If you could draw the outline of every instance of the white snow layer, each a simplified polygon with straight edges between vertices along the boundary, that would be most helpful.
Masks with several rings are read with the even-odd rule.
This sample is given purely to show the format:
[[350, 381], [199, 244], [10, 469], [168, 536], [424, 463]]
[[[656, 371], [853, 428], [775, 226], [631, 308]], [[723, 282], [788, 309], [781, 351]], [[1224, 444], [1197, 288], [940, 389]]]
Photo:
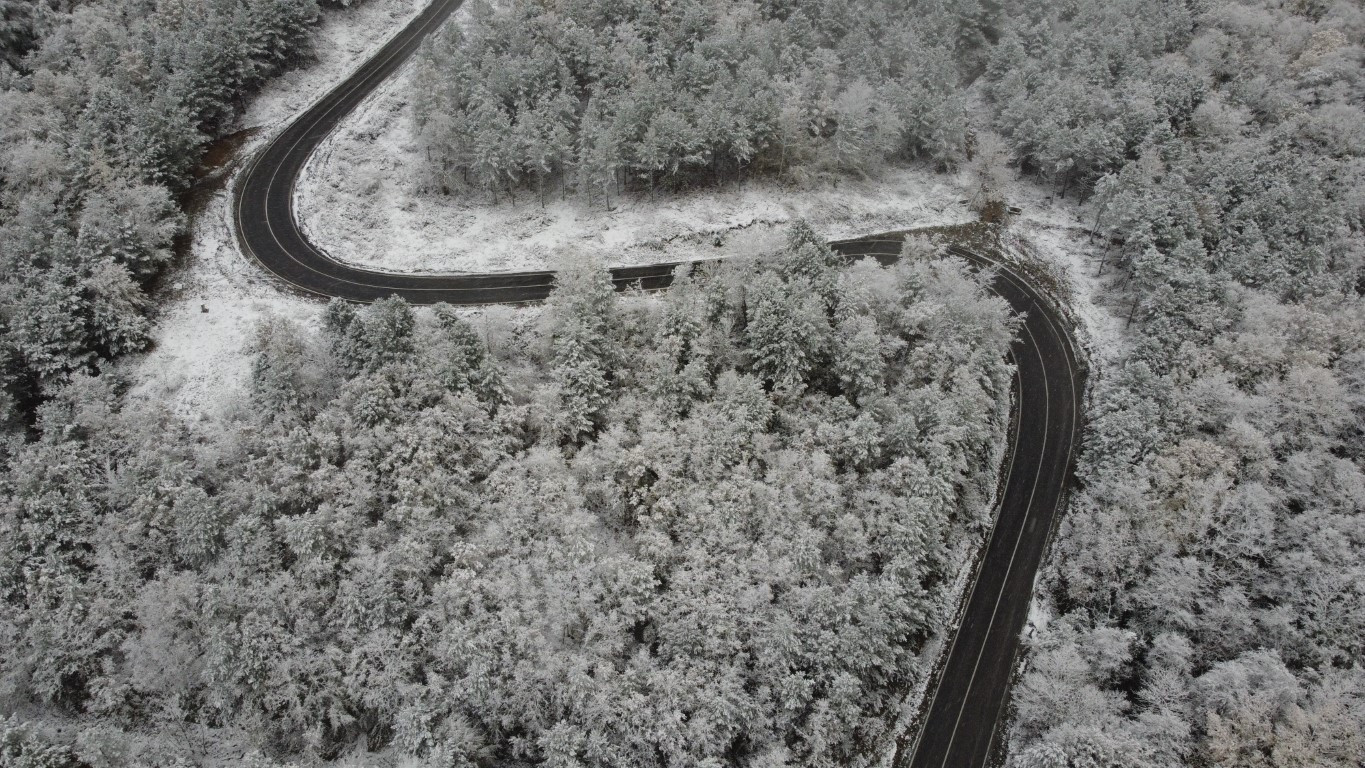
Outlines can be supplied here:
[[445, 273], [534, 270], [547, 268], [557, 250], [594, 252], [609, 266], [706, 259], [772, 250], [781, 244], [787, 222], [802, 217], [831, 239], [889, 230], [971, 221], [959, 177], [906, 168], [888, 169], [876, 179], [829, 182], [797, 186], [773, 181], [751, 181], [708, 191], [615, 197], [610, 212], [599, 202], [590, 206], [578, 195], [563, 201], [553, 194], [543, 208], [534, 192], [520, 194], [515, 203], [492, 204], [482, 196], [426, 194], [417, 189], [425, 160], [416, 140], [409, 94], [414, 67], [410, 63], [368, 97], [323, 143], [305, 167], [294, 202], [303, 229], [314, 243], [339, 261], [374, 269], [411, 273]]

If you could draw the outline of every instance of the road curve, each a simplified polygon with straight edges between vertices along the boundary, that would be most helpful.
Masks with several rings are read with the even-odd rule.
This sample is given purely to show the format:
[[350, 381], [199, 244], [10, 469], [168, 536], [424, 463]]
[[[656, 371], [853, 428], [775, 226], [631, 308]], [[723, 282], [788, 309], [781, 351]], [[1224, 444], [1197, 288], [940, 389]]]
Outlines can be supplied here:
[[[294, 185], [310, 155], [347, 114], [406, 61], [430, 32], [436, 30], [460, 5], [463, 0], [432, 0], [431, 4], [366, 63], [287, 126], [256, 155], [235, 189], [234, 224], [243, 251], [276, 277], [300, 291], [324, 297], [337, 297], [365, 303], [396, 294], [415, 304], [447, 303], [462, 305], [527, 302], [545, 298], [553, 280], [548, 272], [503, 273], [471, 275], [402, 275], [363, 269], [339, 263], [309, 241], [298, 226], [293, 207]], [[620, 285], [638, 283], [647, 289], [665, 287], [676, 263], [613, 269], [613, 279]]]
[[[1011, 449], [1002, 470], [1003, 489], [997, 502], [995, 527], [980, 561], [946, 657], [918, 729], [899, 740], [894, 765], [914, 768], [985, 767], [997, 747], [1016, 658], [1033, 593], [1034, 580], [1071, 478], [1075, 451], [1078, 447], [1085, 374], [1067, 323], [1044, 294], [1022, 274], [992, 258], [960, 248], [950, 248], [954, 254], [996, 273], [991, 288], [1024, 318], [1010, 354], [1016, 365]], [[835, 249], [850, 256], [871, 255], [886, 263], [898, 256], [903, 240], [885, 236], [833, 243]]]
[[[1033, 582], [1069, 481], [1080, 424], [1080, 398], [1085, 380], [1066, 321], [1026, 277], [985, 255], [958, 249], [956, 254], [996, 272], [993, 289], [1025, 318], [1011, 353], [1016, 364], [1013, 445], [1005, 472], [995, 524], [920, 728], [898, 741], [895, 765], [921, 768], [984, 766], [997, 745], [1015, 659], [1033, 591]], [[235, 190], [234, 223], [242, 250], [280, 280], [308, 294], [368, 303], [395, 294], [414, 304], [445, 302], [459, 306], [544, 300], [553, 284], [552, 272], [433, 275], [393, 274], [347, 266], [333, 259], [308, 240], [298, 226], [293, 207], [294, 185], [309, 156], [346, 115], [415, 52], [420, 43], [458, 8], [462, 0], [433, 0], [430, 6], [357, 71], [292, 122], [255, 156]], [[850, 259], [873, 257], [887, 264], [900, 254], [901, 236], [883, 235], [830, 244]], [[676, 262], [612, 270], [613, 281], [621, 288], [637, 284], [648, 290], [667, 287]]]

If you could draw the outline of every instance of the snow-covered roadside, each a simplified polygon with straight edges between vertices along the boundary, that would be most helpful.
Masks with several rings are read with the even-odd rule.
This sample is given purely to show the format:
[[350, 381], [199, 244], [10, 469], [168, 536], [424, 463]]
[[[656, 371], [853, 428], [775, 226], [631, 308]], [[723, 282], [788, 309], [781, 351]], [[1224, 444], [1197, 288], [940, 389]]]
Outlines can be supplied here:
[[[146, 398], [182, 414], [209, 420], [244, 390], [252, 359], [254, 332], [262, 318], [272, 315], [315, 326], [323, 305], [287, 292], [240, 253], [232, 227], [231, 202], [232, 177], [192, 216], [190, 255], [164, 281], [166, 286], [157, 297], [159, 308], [151, 351], [120, 364], [135, 368], [133, 397]], [[236, 157], [247, 158], [288, 121], [355, 69], [425, 6], [427, 0], [370, 0], [352, 9], [325, 11], [315, 36], [315, 62], [282, 75], [251, 100], [239, 124], [244, 129], [257, 129]]]
[[1022, 214], [1012, 223], [1012, 233], [1024, 242], [1031, 256], [1047, 262], [1069, 283], [1071, 298], [1069, 310], [1080, 325], [1078, 341], [1084, 346], [1093, 366], [1129, 349], [1132, 337], [1126, 332], [1123, 312], [1111, 305], [1114, 295], [1112, 283], [1119, 275], [1111, 266], [1102, 276], [1098, 271], [1103, 244], [1089, 236], [1090, 222], [1085, 220], [1079, 204], [1072, 198], [1055, 200], [1046, 186], [1028, 181], [1017, 181], [1005, 192], [1010, 204], [1022, 208]]
[[961, 178], [918, 169], [892, 169], [876, 180], [850, 180], [799, 187], [766, 181], [711, 191], [658, 195], [652, 203], [645, 195], [615, 199], [613, 211], [554, 196], [543, 209], [534, 194], [521, 194], [515, 204], [489, 205], [488, 200], [418, 193], [416, 180], [422, 178], [424, 159], [413, 134], [412, 109], [407, 99], [413, 68], [410, 64], [377, 90], [320, 146], [305, 168], [296, 191], [296, 209], [308, 238], [336, 259], [369, 268], [412, 273], [514, 271], [546, 268], [554, 252], [565, 248], [596, 253], [610, 266], [725, 257], [771, 249], [782, 241], [787, 221], [803, 217], [832, 239], [894, 229], [965, 222], [973, 218], [964, 205]]
[[329, 91], [348, 76], [429, 4], [429, 0], [366, 0], [350, 9], [329, 9], [324, 11], [314, 38], [314, 61], [306, 66], [283, 73], [252, 99], [241, 120], [242, 125], [279, 127]]

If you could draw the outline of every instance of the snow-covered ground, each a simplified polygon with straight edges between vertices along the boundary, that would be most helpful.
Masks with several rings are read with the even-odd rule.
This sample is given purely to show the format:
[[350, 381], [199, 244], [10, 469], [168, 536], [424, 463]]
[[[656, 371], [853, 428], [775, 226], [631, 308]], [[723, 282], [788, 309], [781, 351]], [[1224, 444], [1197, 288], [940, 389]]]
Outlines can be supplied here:
[[1006, 194], [1010, 204], [1022, 208], [1022, 213], [1013, 223], [1011, 232], [1025, 244], [1029, 255], [1049, 265], [1053, 273], [1064, 279], [1070, 288], [1069, 310], [1078, 327], [1079, 342], [1085, 347], [1093, 365], [1100, 365], [1131, 346], [1131, 337], [1125, 330], [1126, 307], [1117, 305], [1112, 283], [1119, 275], [1111, 265], [1102, 275], [1098, 268], [1104, 244], [1089, 235], [1090, 222], [1083, 219], [1081, 211], [1074, 198], [1054, 199], [1046, 186], [1024, 180], [1011, 184]]
[[[209, 420], [243, 390], [249, 374], [255, 328], [267, 314], [288, 319], [315, 326], [323, 305], [287, 292], [240, 253], [232, 228], [230, 200], [233, 179], [229, 179], [191, 218], [191, 248], [186, 261], [165, 279], [166, 288], [156, 296], [159, 308], [152, 349], [123, 363], [136, 368], [134, 396], [156, 399], [181, 414]], [[370, 0], [354, 9], [324, 12], [315, 41], [316, 61], [282, 75], [251, 100], [241, 120], [242, 129], [257, 129], [236, 157], [246, 158], [299, 112], [351, 72], [426, 5], [425, 0]]]

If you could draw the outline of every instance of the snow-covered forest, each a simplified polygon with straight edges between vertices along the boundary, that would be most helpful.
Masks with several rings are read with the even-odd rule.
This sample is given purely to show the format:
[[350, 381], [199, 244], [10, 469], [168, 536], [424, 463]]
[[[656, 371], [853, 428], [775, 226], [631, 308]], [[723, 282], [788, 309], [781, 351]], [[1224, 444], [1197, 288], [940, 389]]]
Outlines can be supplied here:
[[[568, 258], [545, 308], [474, 316], [446, 307], [314, 305], [311, 324], [267, 319], [256, 336], [246, 397], [222, 402], [212, 420], [129, 396], [153, 373], [128, 362], [153, 343], [162, 280], [183, 251], [188, 205], [208, 144], [233, 130], [250, 95], [309, 57], [320, 0], [0, 0], [0, 643], [0, 765], [61, 767], [364, 761], [367, 749], [413, 765], [850, 765], [874, 759], [895, 732], [953, 615], [954, 588], [987, 531], [1007, 414], [1011, 319], [974, 274], [924, 239], [894, 268], [835, 263], [818, 234], [798, 226], [781, 252], [696, 270], [663, 295], [613, 294], [601, 266]], [[761, 0], [475, 1], [419, 52], [410, 89], [428, 192], [511, 202], [575, 196], [591, 207], [768, 177], [832, 183], [906, 163], [969, 178], [968, 198], [1010, 240], [1030, 235], [1005, 209], [1024, 193], [1077, 221], [1056, 264], [1085, 268], [1062, 292], [1080, 319], [1108, 313], [1109, 329], [1082, 328], [1094, 367], [1078, 480], [1041, 575], [1018, 681], [1003, 725], [1008, 766], [1360, 766], [1365, 747], [1365, 9], [1352, 0]]]
[[954, 52], [979, 49], [980, 32], [973, 27], [983, 8], [886, 0], [766, 2], [719, 0], [629, 3], [582, 0], [553, 4], [522, 0], [496, 4], [474, 0], [469, 24], [453, 27], [426, 51], [412, 89], [420, 138], [433, 163], [431, 183], [445, 190], [471, 188], [496, 196], [522, 189], [539, 193], [570, 189], [606, 205], [620, 191], [736, 180], [755, 173], [864, 173], [892, 158], [924, 157], [942, 165], [961, 157], [967, 137], [963, 97]]
[[1064, 518], [1041, 596], [1056, 615], [1033, 639], [1029, 667], [1016, 696], [1012, 765], [1356, 766], [1365, 753], [1365, 473], [1365, 310], [1360, 295], [1365, 249], [1365, 69], [1365, 12], [1355, 3], [1193, 3], [1080, 2], [1017, 10], [1002, 26], [986, 75], [995, 121], [1021, 167], [1087, 197], [1087, 217], [1100, 231], [1097, 271], [1116, 270], [1134, 347], [1114, 361], [1094, 393], [1078, 496]]
[[110, 360], [148, 345], [150, 304], [145, 290], [172, 258], [172, 244], [183, 228], [182, 202], [208, 141], [227, 129], [244, 96], [306, 52], [319, 5], [313, 0], [0, 0], [0, 181], [0, 420], [13, 429], [31, 418], [33, 406], [59, 389], [74, 372], [92, 372]]
[[[207, 727], [242, 732], [269, 755], [333, 757], [361, 743], [451, 766], [510, 761], [631, 766], [763, 761], [841, 766], [887, 738], [901, 699], [927, 672], [919, 651], [942, 627], [946, 590], [964, 552], [980, 543], [996, 480], [1011, 374], [1003, 356], [1013, 332], [1007, 311], [958, 260], [934, 257], [930, 245], [895, 267], [838, 268], [813, 232], [794, 230], [791, 246], [771, 262], [732, 265], [681, 279], [663, 299], [615, 295], [603, 270], [570, 264], [537, 321], [475, 328], [442, 306], [419, 317], [397, 299], [363, 309], [331, 303], [320, 337], [283, 322], [263, 326], [248, 400], [212, 434], [151, 408], [120, 407], [120, 377], [79, 375], [38, 413], [37, 439], [14, 450], [6, 473], [0, 582], [5, 594], [3, 700], [150, 728], [195, 742]], [[121, 740], [108, 728], [86, 733], [80, 755], [119, 750], [154, 763], [177, 753], [157, 740]]]

